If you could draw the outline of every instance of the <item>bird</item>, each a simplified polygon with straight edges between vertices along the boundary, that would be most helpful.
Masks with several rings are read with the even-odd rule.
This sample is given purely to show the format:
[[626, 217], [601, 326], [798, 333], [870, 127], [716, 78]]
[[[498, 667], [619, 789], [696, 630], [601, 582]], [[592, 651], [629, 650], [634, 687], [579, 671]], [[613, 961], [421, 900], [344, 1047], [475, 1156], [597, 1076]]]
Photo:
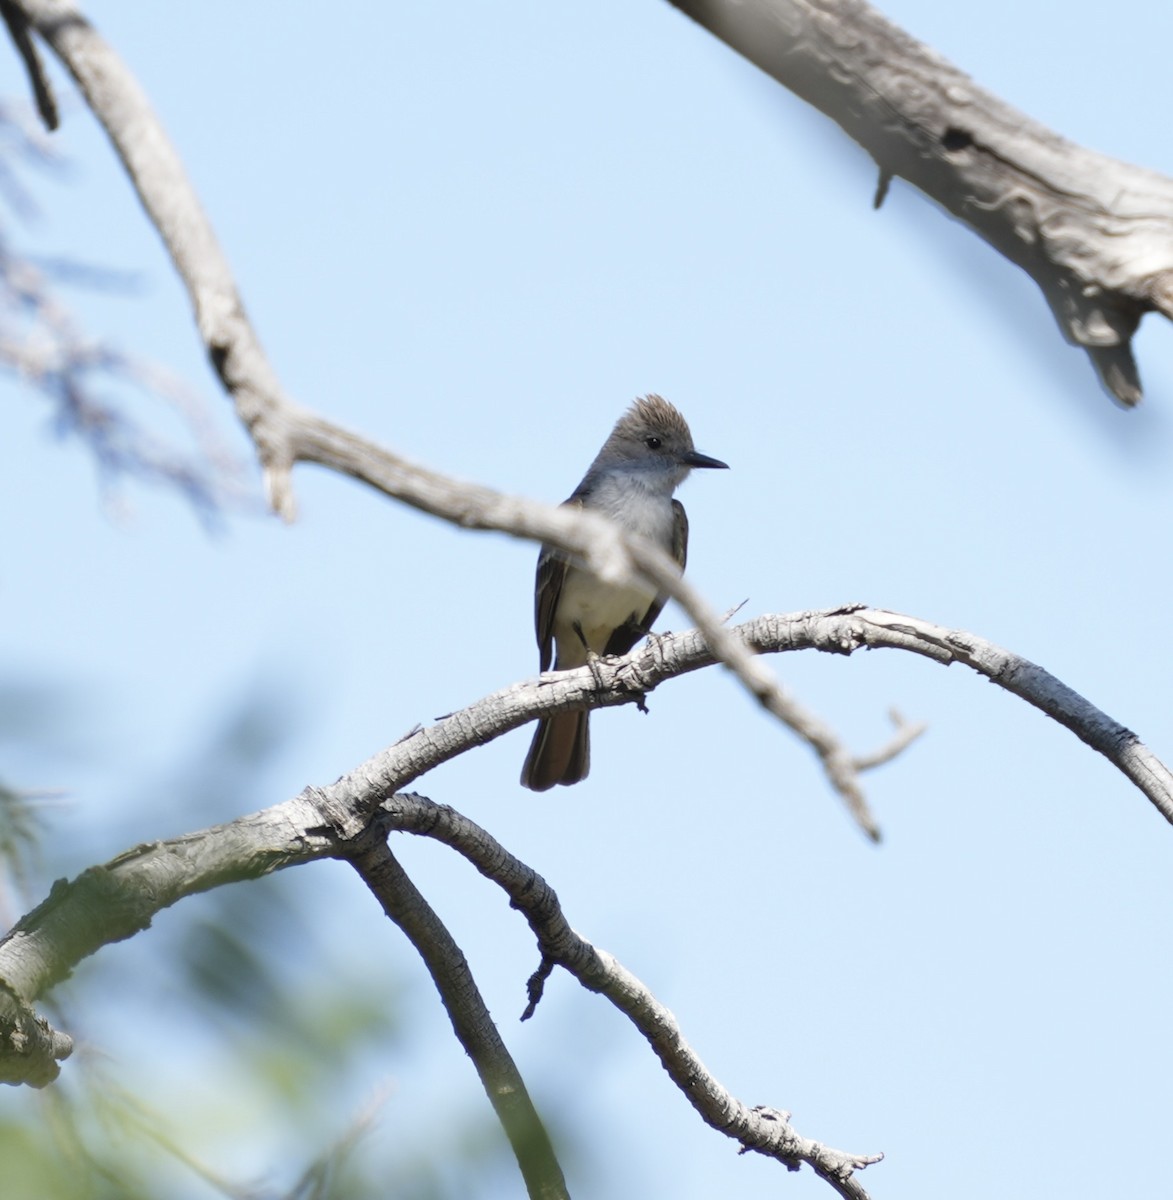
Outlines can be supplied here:
[[[672, 494], [694, 468], [728, 468], [726, 463], [696, 451], [687, 421], [671, 403], [655, 393], [636, 399], [620, 418], [584, 476], [563, 506], [599, 512], [617, 523], [625, 532], [644, 536], [670, 554], [683, 572], [687, 556], [688, 522], [683, 506]], [[668, 598], [644, 581], [617, 583], [600, 579], [573, 557], [544, 544], [538, 560], [535, 585], [535, 625], [541, 670], [567, 670], [585, 665], [597, 657], [626, 654], [650, 630]], [[588, 776], [590, 762], [588, 710], [559, 713], [540, 719], [521, 773], [521, 784], [536, 792], [546, 791], [556, 785], [574, 785]]]

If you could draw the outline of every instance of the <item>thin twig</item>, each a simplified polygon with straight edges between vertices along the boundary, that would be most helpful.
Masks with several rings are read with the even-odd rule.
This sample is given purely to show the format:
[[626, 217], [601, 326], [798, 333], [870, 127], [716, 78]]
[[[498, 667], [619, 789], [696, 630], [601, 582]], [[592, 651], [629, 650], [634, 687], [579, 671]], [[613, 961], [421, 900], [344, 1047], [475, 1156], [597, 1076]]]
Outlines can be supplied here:
[[55, 131], [59, 124], [59, 115], [54, 95], [42, 62], [29, 32], [29, 18], [19, 4], [11, 0], [0, 0], [0, 13], [27, 72], [39, 115], [49, 131]]
[[895, 728], [895, 732], [888, 742], [876, 750], [868, 754], [853, 757], [852, 764], [854, 770], [861, 773], [892, 761], [927, 730], [928, 726], [926, 722], [910, 723], [893, 707], [889, 712], [889, 716]]

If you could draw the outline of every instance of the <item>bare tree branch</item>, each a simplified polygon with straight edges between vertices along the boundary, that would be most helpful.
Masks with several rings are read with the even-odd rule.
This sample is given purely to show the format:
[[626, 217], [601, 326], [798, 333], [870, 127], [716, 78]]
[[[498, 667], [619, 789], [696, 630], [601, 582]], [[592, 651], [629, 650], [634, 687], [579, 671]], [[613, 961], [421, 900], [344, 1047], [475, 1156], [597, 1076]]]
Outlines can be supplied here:
[[80, 960], [113, 942], [120, 942], [147, 929], [156, 913], [187, 896], [241, 880], [250, 880], [290, 865], [332, 856], [336, 844], [328, 835], [315, 832], [320, 821], [312, 804], [298, 796], [270, 808], [196, 833], [137, 846], [100, 866], [93, 866], [71, 882], [57, 881], [48, 897], [16, 924], [0, 944], [0, 1001], [5, 988], [22, 1001], [32, 1002], [69, 975]]
[[1039, 285], [1066, 339], [1085, 350], [1106, 391], [1122, 405], [1135, 405], [1143, 396], [1130, 342], [1142, 316], [1151, 310], [1173, 319], [1173, 179], [1079, 147], [1005, 103], [860, 0], [670, 0], [680, 9], [793, 92], [833, 119], [872, 156], [880, 169], [877, 208], [893, 175], [908, 180], [1025, 271]]
[[[1173, 772], [1129, 729], [1107, 715], [1039, 665], [975, 635], [884, 610], [861, 609], [851, 613], [806, 614], [801, 622], [808, 627], [794, 636], [793, 647], [831, 650], [838, 646], [846, 654], [862, 647], [905, 649], [945, 665], [959, 662], [1052, 717], [1110, 762], [1141, 790], [1167, 822], [1173, 823]], [[760, 619], [769, 627], [777, 620], [788, 622], [789, 617]], [[770, 646], [778, 635], [772, 629], [764, 641]], [[842, 626], [838, 617], [847, 617]]]
[[[839, 654], [885, 648], [910, 651], [944, 665], [961, 663], [1052, 717], [1109, 760], [1140, 789], [1166, 820], [1173, 824], [1173, 774], [1136, 735], [1034, 663], [973, 634], [883, 610], [850, 605], [843, 609], [761, 616], [729, 631], [753, 653], [776, 653], [810, 649]], [[713, 664], [715, 658], [698, 631], [654, 636], [627, 656], [600, 660], [594, 666], [545, 675], [487, 696], [473, 705], [412, 733], [335, 784], [345, 796], [355, 787], [365, 790], [371, 803], [377, 794], [391, 795], [434, 766], [532, 720], [535, 716], [576, 709], [613, 706], [635, 701], [669, 679]], [[828, 752], [836, 768], [851, 773], [854, 787], [860, 786], [854, 772], [871, 764], [876, 755], [857, 760], [840, 744], [811, 743], [820, 757]]]
[[60, 1069], [58, 1063], [72, 1054], [73, 1042], [68, 1035], [54, 1029], [6, 986], [0, 987], [0, 1084], [25, 1084], [37, 1088], [44, 1087], [58, 1077]]
[[770, 1108], [751, 1108], [732, 1096], [710, 1073], [687, 1042], [673, 1014], [655, 998], [647, 987], [612, 956], [597, 948], [570, 928], [553, 890], [538, 873], [505, 850], [488, 832], [452, 809], [411, 793], [392, 796], [381, 808], [389, 827], [432, 837], [459, 852], [510, 896], [511, 905], [523, 912], [538, 940], [544, 966], [556, 962], [589, 989], [605, 996], [630, 1019], [649, 1044], [670, 1077], [707, 1124], [739, 1142], [743, 1148], [776, 1159], [794, 1171], [805, 1162], [843, 1197], [866, 1200], [867, 1194], [853, 1173], [882, 1160], [882, 1155], [862, 1156], [835, 1150], [800, 1135], [789, 1123], [789, 1114]]
[[462, 1047], [471, 1059], [513, 1149], [531, 1200], [567, 1200], [569, 1193], [552, 1145], [522, 1078], [489, 1013], [466, 960], [455, 940], [388, 848], [384, 831], [349, 860], [381, 905], [387, 916], [404, 932], [427, 966]]
[[891, 761], [906, 749], [913, 741], [924, 733], [928, 727], [926, 722], [909, 723], [896, 709], [892, 708], [888, 712], [895, 729], [890, 742], [869, 754], [856, 756], [851, 760], [855, 771], [862, 773]]
[[[851, 1173], [879, 1159], [836, 1152], [796, 1133], [785, 1115], [773, 1109], [751, 1109], [735, 1099], [711, 1076], [683, 1038], [674, 1018], [629, 971], [571, 931], [553, 893], [541, 876], [508, 853], [488, 833], [452, 809], [411, 794], [381, 797], [334, 788], [306, 790], [299, 796], [252, 816], [176, 839], [138, 847], [67, 884], [62, 883], [0, 943], [0, 978], [18, 999], [22, 1013], [33, 1018], [27, 1006], [104, 941], [114, 942], [146, 928], [153, 914], [189, 894], [324, 857], [360, 859], [359, 870], [399, 924], [401, 917], [413, 928], [409, 936], [442, 977], [437, 982], [447, 1003], [460, 993], [452, 1020], [479, 1022], [466, 968], [435, 942], [434, 914], [411, 909], [417, 904], [382, 853], [371, 848], [374, 829], [381, 838], [394, 829], [432, 837], [453, 847], [502, 888], [535, 928], [543, 953], [617, 1005], [647, 1037], [666, 1069], [707, 1122], [750, 1149], [778, 1159], [793, 1169], [806, 1161], [844, 1196], [867, 1200]], [[0, 1082], [44, 1083], [41, 1073], [69, 1053], [69, 1038], [51, 1031], [54, 1049], [16, 1056], [0, 1039]], [[493, 1049], [481, 1044], [477, 1052], [488, 1056], [494, 1091], [501, 1089], [504, 1063]], [[536, 1196], [565, 1195], [549, 1172]], [[473, 1042], [486, 1032], [464, 1030]], [[532, 1155], [535, 1147], [524, 1140], [524, 1153]]]
[[[670, 678], [714, 664], [714, 657], [696, 631], [654, 637], [629, 655], [512, 685], [401, 739], [326, 788], [311, 790], [264, 811], [178, 839], [140, 846], [54, 890], [0, 942], [0, 1033], [28, 1015], [24, 1011], [89, 953], [147, 928], [154, 913], [189, 894], [318, 858], [349, 856], [338, 844], [359, 839], [381, 804], [433, 767], [543, 715], [575, 708], [610, 706], [635, 700]], [[1139, 788], [1166, 820], [1173, 824], [1173, 772], [1132, 733], [1039, 666], [974, 635], [886, 611], [853, 607], [841, 610], [762, 616], [731, 632], [755, 653], [811, 649], [840, 654], [881, 647], [910, 651], [944, 665], [962, 663], [1051, 716], [1108, 759]], [[0, 1037], [0, 1078], [46, 1082], [51, 1064], [43, 1061], [46, 1048], [68, 1052], [64, 1042], [44, 1043], [39, 1055], [6, 1065], [4, 1037]]]
[[26, 69], [33, 92], [38, 112], [48, 131], [55, 131], [59, 124], [59, 116], [54, 95], [45, 70], [29, 33], [29, 17], [14, 0], [0, 0], [0, 14]]

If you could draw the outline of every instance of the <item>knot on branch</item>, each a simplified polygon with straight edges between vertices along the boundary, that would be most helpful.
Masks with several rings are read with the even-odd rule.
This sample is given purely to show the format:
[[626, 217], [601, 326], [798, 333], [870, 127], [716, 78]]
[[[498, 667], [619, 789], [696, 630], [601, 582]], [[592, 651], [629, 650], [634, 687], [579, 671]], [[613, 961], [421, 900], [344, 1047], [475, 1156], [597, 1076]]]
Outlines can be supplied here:
[[0, 1004], [0, 1083], [42, 1088], [56, 1079], [60, 1071], [58, 1064], [72, 1053], [73, 1043], [70, 1037], [53, 1029], [45, 1019], [40, 1017], [10, 993], [6, 993]]

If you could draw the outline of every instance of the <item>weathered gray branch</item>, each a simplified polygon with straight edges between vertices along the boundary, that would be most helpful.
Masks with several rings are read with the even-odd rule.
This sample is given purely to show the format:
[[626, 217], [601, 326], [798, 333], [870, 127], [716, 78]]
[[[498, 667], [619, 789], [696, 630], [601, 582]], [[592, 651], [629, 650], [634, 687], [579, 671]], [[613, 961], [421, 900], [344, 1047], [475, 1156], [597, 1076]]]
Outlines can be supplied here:
[[833, 119], [874, 158], [881, 173], [878, 204], [892, 176], [905, 178], [1025, 271], [1038, 283], [1065, 337], [1086, 351], [1107, 392], [1124, 405], [1134, 405], [1143, 396], [1130, 341], [1143, 314], [1151, 310], [1173, 319], [1173, 179], [1081, 148], [1011, 107], [859, 0], [670, 0], [677, 7], [789, 89]]
[[462, 1047], [471, 1059], [513, 1149], [531, 1200], [567, 1200], [569, 1193], [552, 1145], [522, 1078], [489, 1013], [466, 960], [447, 928], [412, 882], [387, 845], [385, 830], [367, 839], [366, 846], [349, 860], [390, 918], [404, 932], [427, 966]]
[[854, 1172], [880, 1161], [883, 1155], [856, 1155], [836, 1150], [800, 1135], [789, 1123], [789, 1114], [772, 1108], [750, 1107], [733, 1097], [707, 1069], [686, 1040], [673, 1014], [655, 998], [648, 988], [612, 956], [589, 943], [571, 928], [552, 889], [537, 872], [511, 855], [489, 833], [454, 810], [411, 794], [392, 796], [382, 807], [383, 816], [392, 828], [431, 837], [458, 851], [510, 896], [511, 905], [523, 913], [537, 937], [543, 965], [559, 964], [589, 989], [603, 995], [634, 1023], [674, 1082], [708, 1125], [739, 1142], [742, 1148], [773, 1158], [795, 1171], [805, 1162], [843, 1197], [867, 1200], [867, 1194]]
[[[1173, 824], [1173, 773], [1131, 732], [1036, 664], [975, 635], [884, 610], [850, 606], [842, 609], [760, 616], [729, 631], [753, 653], [776, 653], [807, 649], [847, 655], [862, 649], [903, 649], [943, 664], [963, 664], [1055, 719], [1104, 756], [1140, 789], [1166, 820]], [[399, 790], [438, 764], [530, 721], [538, 714], [631, 703], [673, 677], [714, 664], [714, 658], [698, 631], [655, 636], [623, 658], [603, 659], [591, 667], [553, 674], [507, 688], [410, 735], [335, 784], [341, 795], [366, 794], [368, 804]], [[842, 748], [837, 752], [845, 766], [853, 761]]]
[[[55, 1070], [44, 1054], [60, 1059], [68, 1050], [67, 1039], [42, 1041], [21, 1058], [6, 1036], [29, 1007], [84, 956], [146, 928], [155, 912], [194, 892], [322, 857], [347, 857], [338, 842], [358, 840], [380, 806], [433, 767], [543, 715], [575, 708], [608, 706], [631, 702], [673, 677], [713, 664], [714, 658], [697, 631], [655, 637], [623, 658], [600, 660], [594, 667], [547, 675], [503, 689], [454, 714], [410, 734], [332, 784], [234, 822], [170, 841], [140, 846], [68, 884], [58, 884], [46, 901], [22, 920], [0, 945], [0, 1079], [43, 1083]], [[882, 610], [852, 607], [840, 610], [762, 616], [730, 631], [753, 653], [811, 649], [847, 655], [864, 648], [907, 650], [945, 665], [961, 663], [1048, 714], [1109, 760], [1140, 789], [1166, 820], [1173, 824], [1173, 773], [1131, 732], [1040, 667], [977, 636]]]
[[103, 865], [92, 867], [70, 882], [57, 881], [46, 900], [24, 917], [0, 942], [0, 1082], [43, 1086], [58, 1075], [57, 1061], [70, 1055], [72, 1040], [45, 1027], [41, 1038], [32, 1037], [30, 1005], [68, 976], [79, 961], [106, 945], [128, 938], [149, 927], [155, 914], [182, 898], [230, 882], [254, 878], [285, 866], [331, 855], [336, 847], [332, 839], [314, 831], [319, 823], [316, 811], [298, 796], [276, 807], [180, 838], [137, 846]]

